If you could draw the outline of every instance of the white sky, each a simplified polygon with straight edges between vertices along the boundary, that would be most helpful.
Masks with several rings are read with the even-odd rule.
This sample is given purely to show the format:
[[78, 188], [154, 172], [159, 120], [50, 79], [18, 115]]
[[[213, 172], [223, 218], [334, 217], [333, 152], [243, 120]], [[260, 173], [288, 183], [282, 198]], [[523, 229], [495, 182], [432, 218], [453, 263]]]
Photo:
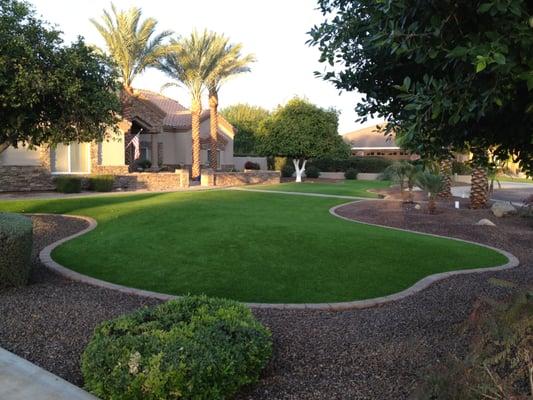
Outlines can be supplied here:
[[[314, 77], [313, 72], [324, 68], [318, 61], [320, 51], [305, 44], [309, 37], [306, 33], [312, 26], [321, 22], [323, 18], [320, 12], [316, 10], [316, 0], [270, 0], [266, 1], [248, 0], [206, 0], [200, 1], [170, 0], [114, 0], [118, 9], [125, 9], [135, 5], [143, 9], [143, 16], [155, 17], [159, 22], [158, 30], [171, 30], [180, 35], [187, 35], [195, 28], [201, 30], [205, 28], [224, 34], [233, 42], [243, 42], [245, 53], [255, 53], [257, 61], [252, 67], [252, 72], [238, 76], [224, 85], [219, 95], [221, 108], [241, 101], [270, 109], [285, 102], [296, 95], [302, 96], [323, 107], [334, 107], [341, 111], [339, 131], [342, 134], [360, 127], [355, 123], [356, 115], [353, 109], [360, 95], [353, 93], [339, 93], [332, 84]], [[65, 41], [70, 42], [79, 35], [84, 36], [88, 43], [104, 47], [103, 41], [88, 18], [100, 17], [102, 10], [110, 6], [109, 0], [30, 0], [40, 15], [63, 31]], [[133, 82], [134, 87], [144, 88], [159, 92], [161, 86], [169, 80], [159, 71], [149, 69]], [[178, 100], [187, 107], [189, 100], [186, 90], [170, 88], [163, 93]]]

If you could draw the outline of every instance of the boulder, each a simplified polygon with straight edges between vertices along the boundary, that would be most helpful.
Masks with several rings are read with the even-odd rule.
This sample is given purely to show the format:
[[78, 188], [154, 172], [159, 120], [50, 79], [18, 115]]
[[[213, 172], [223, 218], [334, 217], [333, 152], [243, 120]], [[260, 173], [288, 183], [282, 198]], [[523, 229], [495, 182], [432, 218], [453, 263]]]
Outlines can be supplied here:
[[420, 204], [417, 204], [413, 207], [417, 210], [420, 210], [421, 208]]
[[483, 226], [496, 226], [493, 222], [488, 219], [485, 218], [480, 220], [474, 225]]
[[492, 205], [491, 210], [492, 212], [496, 217], [500, 218], [510, 214], [513, 214], [517, 212], [516, 208], [511, 204], [506, 202], [496, 202]]

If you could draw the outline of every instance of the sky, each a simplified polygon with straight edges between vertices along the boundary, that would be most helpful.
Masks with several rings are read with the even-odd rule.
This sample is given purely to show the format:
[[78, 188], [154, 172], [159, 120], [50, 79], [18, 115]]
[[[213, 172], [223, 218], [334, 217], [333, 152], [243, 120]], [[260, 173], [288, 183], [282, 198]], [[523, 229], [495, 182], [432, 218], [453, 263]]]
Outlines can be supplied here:
[[[194, 29], [202, 30], [206, 28], [227, 35], [233, 43], [241, 42], [245, 53], [253, 53], [257, 59], [250, 73], [239, 75], [225, 84], [219, 94], [220, 108], [239, 103], [247, 103], [271, 109], [295, 96], [301, 96], [322, 107], [334, 107], [340, 111], [339, 133], [343, 134], [362, 126], [354, 122], [357, 117], [354, 108], [361, 95], [353, 92], [340, 93], [332, 84], [314, 76], [314, 71], [323, 71], [324, 67], [318, 61], [320, 55], [317, 48], [308, 46], [306, 42], [309, 38], [307, 31], [325, 19], [316, 8], [316, 0], [271, 0], [267, 1], [245, 0], [205, 0], [201, 1], [181, 0], [115, 0], [114, 4], [120, 9], [136, 6], [141, 8], [145, 17], [154, 17], [159, 21], [158, 31], [171, 30], [178, 35], [187, 35]], [[110, 0], [30, 0], [38, 14], [64, 32], [64, 41], [71, 42], [80, 34], [88, 43], [104, 48], [104, 42], [89, 19], [100, 17], [104, 8], [109, 8]], [[160, 92], [163, 85], [170, 80], [162, 73], [153, 69], [148, 69], [132, 83], [134, 87]], [[185, 89], [177, 88], [167, 88], [162, 93], [176, 99], [185, 106], [189, 106], [189, 97]], [[204, 99], [204, 108], [207, 103]]]

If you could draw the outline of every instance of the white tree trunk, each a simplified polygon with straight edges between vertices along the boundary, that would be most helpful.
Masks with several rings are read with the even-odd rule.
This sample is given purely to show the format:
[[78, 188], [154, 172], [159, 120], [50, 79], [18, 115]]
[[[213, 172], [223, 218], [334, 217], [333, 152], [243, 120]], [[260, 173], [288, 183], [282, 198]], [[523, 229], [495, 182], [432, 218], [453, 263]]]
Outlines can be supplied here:
[[302, 175], [305, 170], [305, 168], [307, 160], [303, 160], [302, 166], [300, 169], [300, 159], [293, 159], [293, 163], [295, 168], [296, 176], [296, 182], [298, 183], [302, 182]]

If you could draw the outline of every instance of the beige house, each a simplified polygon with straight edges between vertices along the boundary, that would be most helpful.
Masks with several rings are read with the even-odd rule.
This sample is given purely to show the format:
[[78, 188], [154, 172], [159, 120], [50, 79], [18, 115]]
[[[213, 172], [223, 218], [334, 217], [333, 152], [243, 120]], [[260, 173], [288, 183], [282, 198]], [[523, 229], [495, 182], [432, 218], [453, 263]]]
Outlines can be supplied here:
[[410, 160], [418, 158], [417, 156], [411, 154], [406, 150], [400, 148], [396, 143], [394, 139], [394, 135], [390, 136], [386, 136], [381, 132], [378, 131], [374, 125], [370, 127], [364, 128], [343, 135], [344, 141], [349, 145], [353, 156], [376, 156], [394, 160]]
[[[124, 182], [128, 181], [128, 174], [136, 169], [133, 160], [134, 150], [130, 140], [139, 133], [141, 158], [146, 158], [152, 162], [152, 169], [172, 172], [177, 168], [190, 168], [192, 155], [191, 112], [174, 100], [153, 92], [142, 90], [136, 90], [133, 95], [124, 95], [123, 100], [123, 120], [118, 124], [119, 134], [109, 135], [104, 141], [97, 143], [72, 143], [68, 145], [58, 145], [52, 148], [42, 146], [33, 150], [23, 147], [16, 148], [10, 147], [0, 154], [0, 191], [51, 190], [55, 188], [53, 177], [60, 175], [112, 174], [122, 178]], [[233, 149], [234, 129], [223, 117], [219, 116], [218, 127], [219, 136], [217, 157], [219, 170], [233, 168]], [[203, 164], [207, 166], [210, 144], [209, 126], [210, 122], [209, 111], [205, 110], [201, 115], [201, 159]], [[157, 181], [163, 178], [163, 174], [158, 174]]]

